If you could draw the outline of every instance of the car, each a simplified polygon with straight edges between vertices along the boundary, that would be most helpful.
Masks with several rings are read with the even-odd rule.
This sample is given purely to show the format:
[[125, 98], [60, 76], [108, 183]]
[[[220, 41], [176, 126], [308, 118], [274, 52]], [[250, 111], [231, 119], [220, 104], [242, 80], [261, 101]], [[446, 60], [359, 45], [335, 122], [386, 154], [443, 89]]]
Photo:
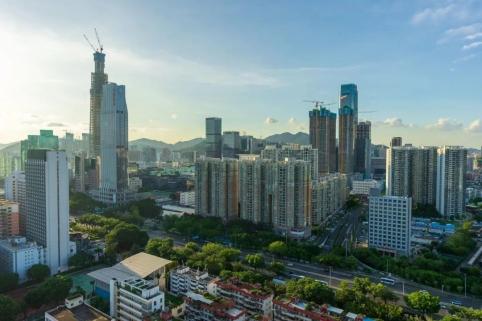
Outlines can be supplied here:
[[294, 266], [292, 265], [294, 264], [290, 262], [289, 261], [286, 265], [290, 267]]
[[451, 304], [457, 306], [462, 306], [462, 302], [458, 300], [453, 300], [452, 299]]

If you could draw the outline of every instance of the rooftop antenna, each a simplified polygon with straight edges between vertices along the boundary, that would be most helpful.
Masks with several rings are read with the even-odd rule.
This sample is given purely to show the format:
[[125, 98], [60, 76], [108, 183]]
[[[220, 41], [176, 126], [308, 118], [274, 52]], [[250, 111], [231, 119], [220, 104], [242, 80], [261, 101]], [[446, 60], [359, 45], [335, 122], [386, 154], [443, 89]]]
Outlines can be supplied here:
[[83, 36], [89, 45], [92, 49], [93, 50], [96, 52], [99, 50], [95, 48], [94, 45], [93, 45], [85, 34], [83, 34]]
[[101, 42], [97, 31], [95, 27], [94, 29], [96, 38], [99, 45], [100, 52], [103, 52], [103, 46]]

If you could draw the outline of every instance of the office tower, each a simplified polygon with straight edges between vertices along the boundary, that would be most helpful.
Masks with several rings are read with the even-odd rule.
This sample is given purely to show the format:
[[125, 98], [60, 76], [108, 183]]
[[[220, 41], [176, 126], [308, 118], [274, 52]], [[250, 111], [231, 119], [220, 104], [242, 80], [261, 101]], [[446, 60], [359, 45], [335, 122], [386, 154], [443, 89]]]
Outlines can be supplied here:
[[311, 175], [312, 179], [317, 179], [319, 174], [318, 167], [318, 151], [309, 145], [285, 144], [279, 148], [274, 145], [270, 145], [266, 146], [264, 150], [261, 151], [261, 159], [268, 159], [276, 161], [284, 161], [286, 158], [306, 161], [310, 163], [311, 167]]
[[24, 170], [27, 157], [28, 150], [35, 149], [40, 149], [59, 150], [59, 141], [58, 137], [54, 135], [52, 130], [40, 130], [40, 135], [28, 135], [27, 139], [21, 141], [21, 169]]
[[358, 122], [358, 92], [356, 84], [343, 84], [341, 85], [340, 96], [340, 108], [342, 108], [346, 106], [350, 107], [353, 111], [353, 117], [354, 125], [353, 129], [355, 129]]
[[0, 199], [0, 239], [6, 238], [19, 235], [20, 231], [19, 226], [19, 204], [15, 202]]
[[253, 136], [244, 135], [240, 137], [240, 145], [241, 153], [244, 153], [251, 154], [253, 150], [253, 146], [254, 140]]
[[349, 174], [353, 173], [354, 165], [354, 134], [355, 132], [353, 127], [354, 125], [354, 112], [352, 108], [347, 105], [339, 108], [339, 130], [338, 153], [338, 170], [340, 173]]
[[90, 146], [89, 156], [95, 158], [100, 156], [101, 132], [101, 107], [103, 95], [103, 87], [108, 81], [108, 76], [104, 73], [105, 63], [105, 54], [101, 52], [97, 51], [93, 53], [94, 61], [94, 72], [91, 73], [90, 104], [90, 124], [89, 128]]
[[288, 159], [284, 161], [278, 161], [273, 168], [273, 184], [276, 187], [273, 192], [273, 216], [272, 218], [273, 228], [279, 232], [288, 234], [294, 237], [304, 237], [310, 233], [311, 219], [310, 215], [311, 211], [311, 167], [309, 162]]
[[223, 144], [222, 153], [223, 157], [232, 158], [236, 158], [239, 153], [240, 153], [241, 145], [240, 136], [238, 131], [225, 131], [223, 134], [222, 140]]
[[412, 201], [410, 197], [387, 196], [369, 196], [369, 229], [368, 246], [387, 253], [397, 255], [402, 255], [409, 256], [411, 253], [410, 240], [411, 236], [410, 231], [411, 227], [412, 205]]
[[371, 158], [371, 124], [368, 120], [364, 122], [359, 122], [356, 127], [355, 146], [355, 172], [359, 173], [363, 173], [365, 179], [370, 176], [371, 170], [370, 162]]
[[26, 188], [25, 173], [20, 171], [15, 171], [8, 176], [5, 180], [5, 199], [11, 201], [15, 202], [19, 204], [19, 233], [24, 236], [26, 232], [26, 221], [25, 198]]
[[402, 137], [392, 137], [390, 144], [390, 147], [398, 147], [402, 146]]
[[370, 159], [371, 173], [373, 178], [378, 180], [385, 179], [386, 175], [386, 152], [388, 147], [384, 145], [372, 145], [371, 150], [371, 161]]
[[23, 282], [27, 280], [27, 272], [34, 264], [45, 264], [45, 249], [41, 246], [34, 242], [28, 242], [26, 238], [22, 236], [18, 236], [0, 240], [0, 272], [17, 273], [19, 277], [19, 281]]
[[195, 184], [196, 212], [198, 215], [218, 217], [225, 221], [238, 218], [239, 177], [238, 176], [239, 172], [237, 160], [229, 159], [206, 158], [197, 161], [195, 165]]
[[118, 320], [130, 320], [134, 321], [141, 320], [149, 320], [156, 312], [164, 310], [165, 304], [164, 294], [153, 280], [139, 279], [132, 278], [127, 280], [122, 281], [114, 279], [110, 280], [110, 315]]
[[210, 118], [206, 118], [205, 122], [206, 128], [206, 157], [213, 158], [221, 158], [222, 154], [222, 118], [211, 117]]
[[74, 170], [74, 187], [75, 191], [84, 193], [98, 188], [99, 185], [98, 180], [97, 167], [97, 163], [95, 159], [88, 158], [86, 152], [83, 152], [75, 156], [74, 161], [75, 165]]
[[410, 146], [398, 146], [387, 149], [386, 168], [386, 189], [387, 195], [411, 197], [414, 205], [423, 204], [435, 205], [436, 176], [437, 166], [436, 147], [423, 147], [419, 148]]
[[25, 199], [26, 207], [26, 235], [28, 239], [33, 241], [46, 248], [46, 263], [50, 268], [52, 274], [65, 270], [68, 266], [69, 246], [69, 182], [66, 153], [62, 151], [36, 150], [28, 150], [25, 175], [26, 181], [26, 195]]
[[327, 109], [323, 107], [319, 109], [314, 109], [309, 112], [310, 124], [310, 143], [313, 148], [318, 150], [318, 172], [322, 174], [331, 173], [336, 171], [336, 113], [332, 113]]
[[125, 96], [125, 86], [112, 83], [108, 83], [103, 86], [103, 92], [100, 119], [101, 128], [100, 145], [100, 165], [99, 194], [97, 197], [100, 201], [112, 204], [121, 203], [127, 201], [128, 179], [127, 166], [128, 168], [128, 113]]
[[459, 146], [444, 146], [438, 149], [437, 176], [436, 199], [436, 208], [442, 215], [447, 217], [460, 215], [464, 213], [465, 209], [464, 190], [465, 192], [465, 176], [466, 168], [467, 150]]

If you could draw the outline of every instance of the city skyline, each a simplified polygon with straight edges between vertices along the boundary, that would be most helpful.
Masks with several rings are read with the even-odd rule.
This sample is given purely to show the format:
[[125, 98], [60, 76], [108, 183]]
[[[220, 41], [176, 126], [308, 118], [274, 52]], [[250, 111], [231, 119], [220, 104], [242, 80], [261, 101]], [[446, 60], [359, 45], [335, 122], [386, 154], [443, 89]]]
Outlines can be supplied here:
[[[261, 12], [253, 12], [254, 2], [232, 3], [178, 3], [169, 5], [151, 2], [141, 8], [125, 3], [114, 8], [117, 19], [102, 16], [109, 4], [76, 4], [69, 12], [52, 2], [42, 4], [27, 2], [1, 4], [1, 33], [5, 46], [13, 48], [1, 60], [2, 74], [0, 83], [5, 90], [0, 95], [0, 144], [17, 141], [40, 128], [52, 129], [61, 137], [66, 130], [78, 135], [89, 130], [89, 73], [93, 71], [92, 52], [82, 37], [83, 32], [94, 40], [93, 28], [97, 27], [105, 44], [106, 72], [130, 87], [128, 102], [133, 117], [129, 137], [158, 139], [169, 143], [204, 136], [204, 117], [223, 117], [223, 130], [236, 130], [260, 137], [283, 132], [308, 132], [309, 124], [307, 113], [313, 106], [302, 101], [313, 98], [337, 103], [340, 83], [356, 83], [359, 90], [359, 119], [372, 121], [372, 143], [389, 143], [389, 137], [399, 136], [416, 145], [462, 145], [476, 148], [482, 140], [481, 99], [477, 84], [482, 81], [477, 73], [480, 62], [479, 53], [482, 7], [469, 1], [451, 2], [394, 2], [388, 5], [381, 2], [366, 3], [322, 4], [307, 1], [294, 7], [288, 2], [263, 4]], [[333, 18], [349, 4], [354, 10], [346, 13], [346, 26]], [[119, 26], [119, 21], [128, 21], [129, 29]], [[178, 20], [171, 20], [169, 12], [175, 12]], [[328, 108], [335, 113], [339, 106], [333, 105]], [[48, 19], [53, 12], [59, 19]], [[74, 20], [70, 12], [77, 13]], [[56, 95], [48, 95], [55, 89]]]

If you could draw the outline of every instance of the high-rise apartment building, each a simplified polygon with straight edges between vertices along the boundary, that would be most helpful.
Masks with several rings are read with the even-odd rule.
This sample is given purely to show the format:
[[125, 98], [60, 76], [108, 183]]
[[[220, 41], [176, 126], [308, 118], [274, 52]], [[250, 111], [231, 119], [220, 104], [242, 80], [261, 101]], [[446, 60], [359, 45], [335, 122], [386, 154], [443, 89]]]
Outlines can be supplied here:
[[34, 264], [45, 264], [45, 249], [41, 246], [34, 242], [28, 242], [26, 238], [22, 236], [18, 236], [0, 240], [0, 271], [18, 274], [20, 282], [27, 281], [27, 272]]
[[403, 255], [408, 256], [411, 254], [410, 239], [412, 207], [412, 201], [410, 197], [388, 196], [369, 196], [369, 229], [368, 246], [377, 250], [397, 255]]
[[0, 199], [0, 239], [6, 238], [19, 235], [20, 231], [19, 226], [19, 204], [15, 202]]
[[26, 195], [25, 199], [26, 217], [26, 235], [28, 239], [34, 241], [45, 248], [46, 252], [46, 263], [50, 268], [51, 273], [56, 273], [67, 269], [68, 265], [69, 247], [69, 178], [67, 166], [67, 158], [65, 152], [61, 151], [37, 150], [29, 150], [27, 156], [25, 175], [26, 181]]
[[465, 148], [458, 146], [443, 146], [438, 149], [437, 175], [436, 190], [436, 207], [439, 212], [446, 217], [457, 216], [464, 213], [465, 209], [464, 191], [466, 183], [465, 178], [467, 158], [467, 151]]
[[128, 114], [125, 96], [125, 86], [112, 83], [108, 83], [103, 86], [103, 93], [100, 118], [101, 127], [100, 146], [100, 169], [99, 192], [99, 200], [110, 204], [121, 203], [127, 201], [128, 179], [127, 169], [128, 165]]
[[364, 174], [364, 178], [369, 178], [371, 171], [371, 124], [368, 120], [364, 122], [359, 122], [356, 127], [355, 146], [355, 172]]
[[21, 141], [21, 169], [24, 170], [28, 151], [32, 149], [40, 149], [59, 150], [59, 141], [58, 137], [54, 135], [52, 130], [40, 130], [40, 135], [28, 135], [27, 139]]
[[239, 177], [238, 179], [239, 170], [237, 160], [229, 159], [206, 158], [197, 161], [195, 167], [195, 186], [196, 208], [196, 214], [206, 216], [212, 216], [221, 218], [225, 221], [238, 218]]
[[348, 184], [347, 176], [343, 174], [330, 174], [319, 178], [319, 179], [312, 182], [311, 193], [311, 206], [310, 221], [311, 225], [320, 225], [326, 222], [327, 218], [343, 207], [345, 204], [348, 192]]
[[310, 130], [309, 134], [311, 146], [318, 151], [318, 172], [323, 174], [335, 172], [336, 170], [336, 113], [331, 112], [327, 109], [322, 107], [319, 109], [314, 109], [309, 112], [310, 124]]
[[398, 147], [402, 146], [402, 137], [392, 137], [390, 144], [390, 147]]
[[354, 110], [350, 106], [346, 105], [339, 108], [339, 130], [338, 153], [338, 170], [340, 173], [349, 174], [353, 173], [354, 167], [354, 137], [355, 131], [353, 127], [355, 123], [354, 118], [355, 117]]
[[411, 197], [414, 205], [421, 204], [426, 204], [435, 205], [435, 198], [437, 170], [437, 151], [436, 147], [429, 147], [398, 146], [387, 149], [386, 166], [386, 187], [387, 195]]
[[213, 158], [222, 158], [222, 118], [211, 117], [206, 119], [206, 157]]
[[283, 161], [286, 159], [302, 160], [310, 163], [311, 169], [311, 175], [312, 179], [317, 179], [319, 175], [318, 166], [318, 156], [319, 158], [318, 150], [309, 145], [285, 144], [280, 148], [274, 145], [269, 145], [264, 148], [261, 152], [261, 159], [267, 159], [277, 161]]
[[108, 76], [104, 73], [105, 63], [105, 54], [101, 52], [97, 51], [93, 53], [94, 61], [94, 72], [91, 73], [90, 104], [90, 124], [89, 128], [90, 144], [90, 157], [96, 158], [96, 157], [100, 156], [101, 132], [101, 106], [103, 94], [103, 86], [108, 82]]
[[5, 180], [5, 199], [11, 201], [16, 202], [19, 207], [19, 233], [24, 236], [26, 232], [26, 221], [25, 198], [26, 188], [25, 173], [20, 171], [15, 171], [8, 176]]
[[240, 153], [241, 145], [240, 136], [238, 131], [225, 131], [222, 138], [223, 146], [222, 153], [223, 157], [232, 158], [236, 158], [239, 153]]

